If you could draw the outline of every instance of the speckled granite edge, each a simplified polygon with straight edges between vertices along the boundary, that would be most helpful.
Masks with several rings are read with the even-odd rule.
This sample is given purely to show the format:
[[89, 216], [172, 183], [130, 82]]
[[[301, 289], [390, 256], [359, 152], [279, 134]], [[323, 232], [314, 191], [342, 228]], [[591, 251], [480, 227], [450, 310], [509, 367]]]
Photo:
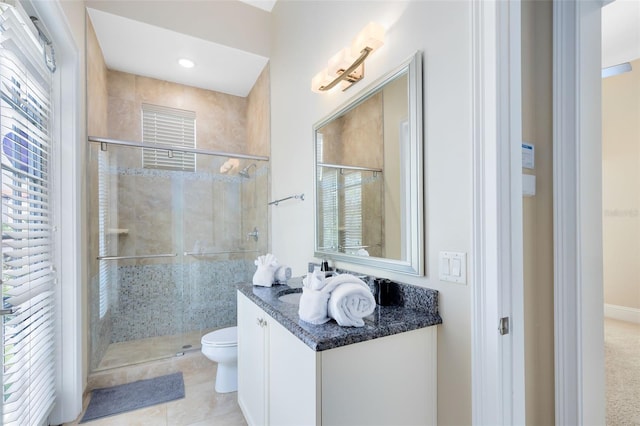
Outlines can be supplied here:
[[[278, 297], [285, 293], [295, 291], [293, 287], [286, 285], [275, 285], [271, 287], [261, 287], [248, 284], [241, 284], [237, 286], [238, 291], [247, 297], [313, 350], [320, 351], [332, 349], [347, 345], [414, 330], [443, 323], [438, 311], [438, 292], [435, 290], [402, 283], [397, 283], [400, 287], [403, 301], [402, 306], [377, 306], [375, 312], [366, 318], [364, 327], [341, 327], [333, 320], [325, 324], [319, 325], [313, 325], [301, 320], [298, 315], [298, 305], [280, 301]], [[362, 277], [373, 288], [373, 277]]]

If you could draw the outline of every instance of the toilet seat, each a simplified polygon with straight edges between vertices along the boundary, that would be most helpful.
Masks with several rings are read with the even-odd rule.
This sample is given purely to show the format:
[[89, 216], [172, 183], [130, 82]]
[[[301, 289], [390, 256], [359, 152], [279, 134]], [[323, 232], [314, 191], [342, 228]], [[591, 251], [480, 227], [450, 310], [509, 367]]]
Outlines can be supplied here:
[[228, 347], [237, 346], [237, 326], [217, 330], [206, 334], [202, 337], [201, 342], [203, 346]]

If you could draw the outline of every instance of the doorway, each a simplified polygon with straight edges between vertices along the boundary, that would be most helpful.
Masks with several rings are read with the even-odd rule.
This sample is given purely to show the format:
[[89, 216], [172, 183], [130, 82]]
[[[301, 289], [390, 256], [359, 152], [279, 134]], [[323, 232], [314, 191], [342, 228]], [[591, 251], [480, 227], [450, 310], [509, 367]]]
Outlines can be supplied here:
[[606, 420], [607, 425], [640, 424], [640, 408], [637, 403], [640, 398], [640, 362], [636, 359], [640, 349], [640, 264], [636, 261], [640, 255], [640, 193], [636, 190], [640, 179], [640, 122], [640, 41], [638, 34], [640, 23], [640, 1], [615, 1], [602, 8], [602, 145], [603, 197], [602, 201], [603, 241], [604, 342], [605, 352], [606, 398]]

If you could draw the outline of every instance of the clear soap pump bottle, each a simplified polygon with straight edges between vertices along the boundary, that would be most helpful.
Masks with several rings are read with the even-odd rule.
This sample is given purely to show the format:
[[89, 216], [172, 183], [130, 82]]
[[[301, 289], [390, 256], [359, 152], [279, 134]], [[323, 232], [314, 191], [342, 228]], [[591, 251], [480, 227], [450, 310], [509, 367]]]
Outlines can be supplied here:
[[324, 273], [319, 266], [315, 265], [314, 268], [312, 283], [313, 288], [317, 290], [320, 290], [324, 285]]

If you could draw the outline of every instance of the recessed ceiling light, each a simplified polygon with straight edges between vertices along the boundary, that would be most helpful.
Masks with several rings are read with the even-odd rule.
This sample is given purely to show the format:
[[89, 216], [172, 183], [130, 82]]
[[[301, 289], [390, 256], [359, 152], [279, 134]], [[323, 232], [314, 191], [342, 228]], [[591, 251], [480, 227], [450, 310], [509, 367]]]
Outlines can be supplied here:
[[187, 68], [193, 68], [195, 65], [195, 63], [191, 60], [184, 58], [182, 58], [178, 60], [178, 62], [182, 67]]

